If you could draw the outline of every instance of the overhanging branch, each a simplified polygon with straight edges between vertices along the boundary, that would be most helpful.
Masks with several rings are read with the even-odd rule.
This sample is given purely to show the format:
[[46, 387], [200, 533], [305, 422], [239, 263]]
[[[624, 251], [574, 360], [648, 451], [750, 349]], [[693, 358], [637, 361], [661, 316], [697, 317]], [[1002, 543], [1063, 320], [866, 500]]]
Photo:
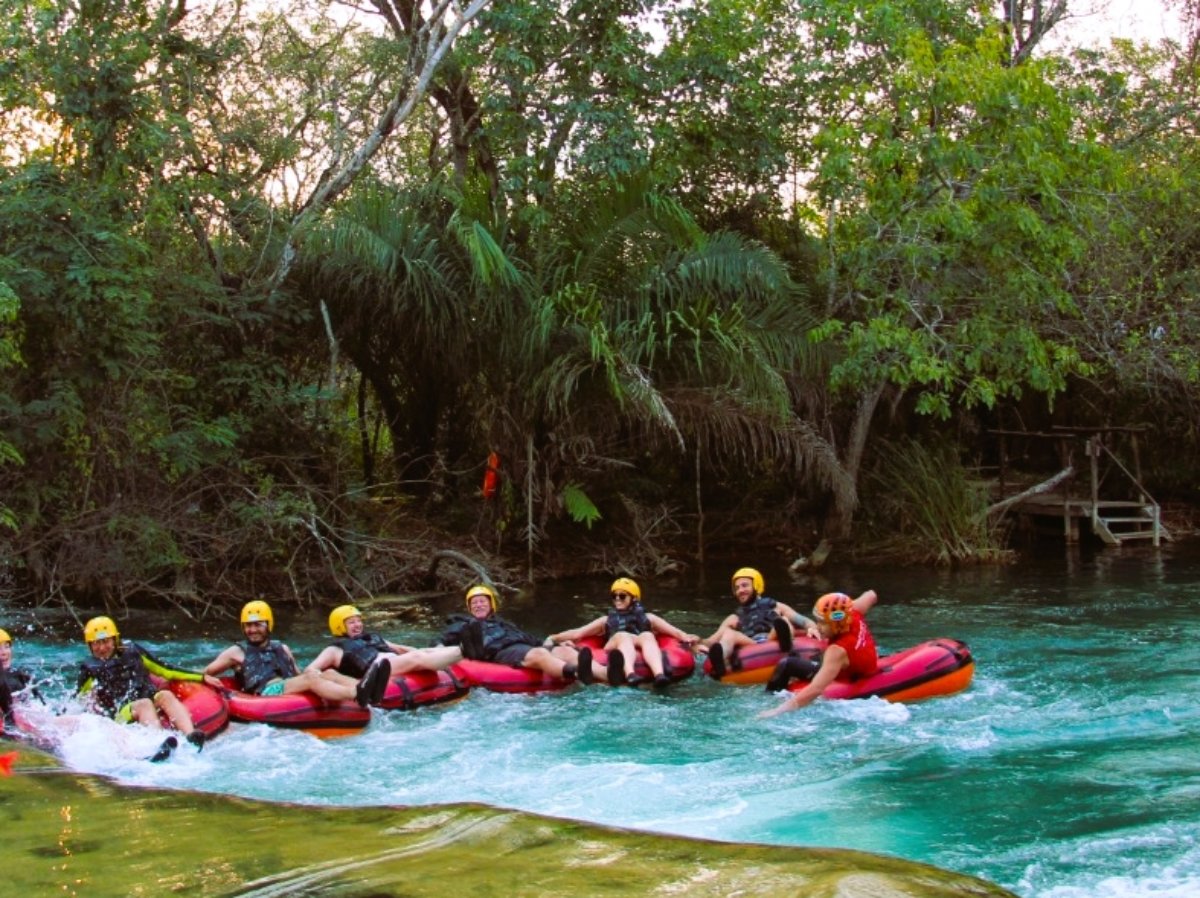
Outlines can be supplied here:
[[490, 0], [474, 0], [464, 9], [458, 0], [442, 0], [409, 38], [410, 45], [408, 75], [403, 78], [363, 143], [339, 166], [322, 174], [312, 192], [300, 205], [290, 224], [278, 265], [269, 282], [269, 290], [274, 291], [285, 280], [296, 259], [295, 236], [306, 221], [329, 205], [348, 189], [398, 126], [406, 121], [428, 93], [434, 76], [464, 27], [489, 5]]

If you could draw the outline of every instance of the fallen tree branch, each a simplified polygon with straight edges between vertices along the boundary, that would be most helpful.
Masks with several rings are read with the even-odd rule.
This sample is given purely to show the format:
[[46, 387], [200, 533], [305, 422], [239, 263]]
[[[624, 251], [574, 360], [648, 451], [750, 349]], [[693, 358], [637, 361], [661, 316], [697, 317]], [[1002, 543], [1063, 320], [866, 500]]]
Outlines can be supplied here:
[[1051, 491], [1060, 484], [1075, 475], [1075, 470], [1072, 464], [1050, 478], [1015, 495], [1007, 498], [988, 507], [984, 513], [984, 517], [989, 517], [1006, 511], [1013, 506], [1031, 497]]
[[434, 582], [436, 575], [436, 571], [442, 560], [452, 560], [472, 570], [480, 582], [489, 585], [493, 585], [491, 575], [483, 565], [460, 552], [453, 550], [444, 549], [435, 552], [425, 576], [427, 582]]

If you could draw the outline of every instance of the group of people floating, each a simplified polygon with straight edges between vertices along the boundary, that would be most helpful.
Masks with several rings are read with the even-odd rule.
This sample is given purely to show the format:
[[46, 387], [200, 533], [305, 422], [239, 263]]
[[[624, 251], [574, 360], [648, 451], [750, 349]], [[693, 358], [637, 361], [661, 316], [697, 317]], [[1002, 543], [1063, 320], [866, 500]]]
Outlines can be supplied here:
[[[452, 615], [433, 648], [416, 648], [395, 643], [365, 629], [362, 613], [353, 605], [338, 606], [328, 615], [332, 642], [301, 670], [289, 647], [275, 637], [273, 609], [261, 599], [247, 603], [240, 612], [243, 639], [223, 651], [206, 666], [201, 676], [211, 687], [228, 688], [221, 675], [231, 678], [238, 691], [263, 696], [308, 692], [330, 702], [355, 700], [363, 708], [380, 703], [391, 679], [410, 672], [443, 670], [466, 659], [540, 671], [553, 677], [585, 684], [640, 685], [634, 666], [640, 652], [656, 690], [670, 684], [657, 635], [665, 635], [709, 658], [709, 675], [720, 680], [743, 647], [774, 641], [783, 654], [766, 686], [771, 693], [785, 689], [794, 679], [806, 682], [783, 702], [759, 716], [768, 717], [811, 704], [837, 679], [866, 677], [877, 671], [878, 653], [864, 616], [878, 599], [872, 589], [855, 598], [842, 593], [823, 594], [814, 604], [810, 618], [765, 595], [763, 575], [754, 568], [739, 568], [730, 579], [737, 606], [706, 639], [685, 632], [643, 607], [640, 587], [632, 578], [620, 577], [610, 587], [612, 610], [587, 624], [539, 639], [499, 615], [498, 591], [486, 584], [473, 585], [465, 593], [466, 614]], [[184, 705], [169, 689], [157, 687], [151, 673], [169, 679], [175, 671], [132, 641], [122, 641], [114, 620], [102, 615], [87, 621], [83, 632], [90, 656], [80, 663], [77, 691], [94, 711], [119, 720], [161, 729], [163, 718], [199, 751], [206, 741]], [[11, 728], [13, 702], [32, 692], [29, 673], [13, 666], [13, 638], [0, 628], [0, 711]], [[818, 660], [791, 653], [796, 632], [828, 641]], [[589, 638], [603, 638], [607, 664], [597, 663], [590, 648], [576, 643]], [[165, 760], [179, 743], [170, 735], [150, 760]]]

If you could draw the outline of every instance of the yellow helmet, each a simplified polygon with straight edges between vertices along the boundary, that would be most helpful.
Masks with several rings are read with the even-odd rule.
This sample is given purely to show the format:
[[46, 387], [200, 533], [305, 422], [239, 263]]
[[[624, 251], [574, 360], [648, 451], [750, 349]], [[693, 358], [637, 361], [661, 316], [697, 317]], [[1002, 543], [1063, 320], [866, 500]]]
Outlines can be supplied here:
[[622, 577], [615, 580], [610, 587], [610, 594], [620, 591], [627, 592], [637, 601], [641, 601], [641, 594], [639, 585], [634, 580]]
[[0, 643], [12, 643], [12, 639], [8, 632], [0, 628]]
[[822, 596], [818, 599], [813, 608], [813, 616], [817, 621], [825, 623], [827, 628], [832, 635], [839, 636], [849, 631], [852, 619], [853, 601], [848, 595], [841, 593], [830, 593]]
[[274, 628], [274, 619], [272, 609], [265, 601], [255, 600], [245, 604], [240, 615], [240, 621], [242, 625], [254, 622], [267, 622], [268, 632], [272, 632]]
[[465, 598], [465, 602], [469, 611], [470, 606], [470, 602], [473, 597], [479, 595], [486, 595], [490, 598], [492, 614], [497, 612], [499, 607], [498, 596], [495, 590], [491, 587], [484, 584], [479, 584], [469, 588], [466, 593]]
[[761, 595], [765, 589], [765, 582], [761, 573], [756, 569], [748, 567], [738, 568], [731, 577], [731, 585], [741, 578], [751, 578], [755, 592]]
[[340, 605], [330, 613], [328, 621], [330, 630], [333, 636], [338, 637], [347, 636], [346, 620], [351, 617], [361, 617], [361, 612], [354, 605]]
[[86, 624], [84, 630], [84, 641], [89, 644], [98, 640], [110, 638], [119, 639], [119, 632], [116, 625], [110, 617], [101, 616], [90, 619]]

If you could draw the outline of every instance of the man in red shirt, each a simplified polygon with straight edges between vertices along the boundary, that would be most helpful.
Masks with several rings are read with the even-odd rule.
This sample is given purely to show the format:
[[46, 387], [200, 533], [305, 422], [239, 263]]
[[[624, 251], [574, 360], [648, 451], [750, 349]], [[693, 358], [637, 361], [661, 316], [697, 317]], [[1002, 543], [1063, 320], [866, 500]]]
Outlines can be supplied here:
[[807, 686], [789, 695], [787, 699], [775, 708], [762, 713], [758, 717], [770, 717], [807, 706], [819, 697], [837, 679], [855, 679], [876, 673], [878, 656], [874, 641], [863, 616], [877, 602], [877, 594], [871, 589], [854, 599], [842, 593], [829, 593], [819, 598], [813, 608], [813, 617], [822, 635], [829, 640], [820, 664]]

